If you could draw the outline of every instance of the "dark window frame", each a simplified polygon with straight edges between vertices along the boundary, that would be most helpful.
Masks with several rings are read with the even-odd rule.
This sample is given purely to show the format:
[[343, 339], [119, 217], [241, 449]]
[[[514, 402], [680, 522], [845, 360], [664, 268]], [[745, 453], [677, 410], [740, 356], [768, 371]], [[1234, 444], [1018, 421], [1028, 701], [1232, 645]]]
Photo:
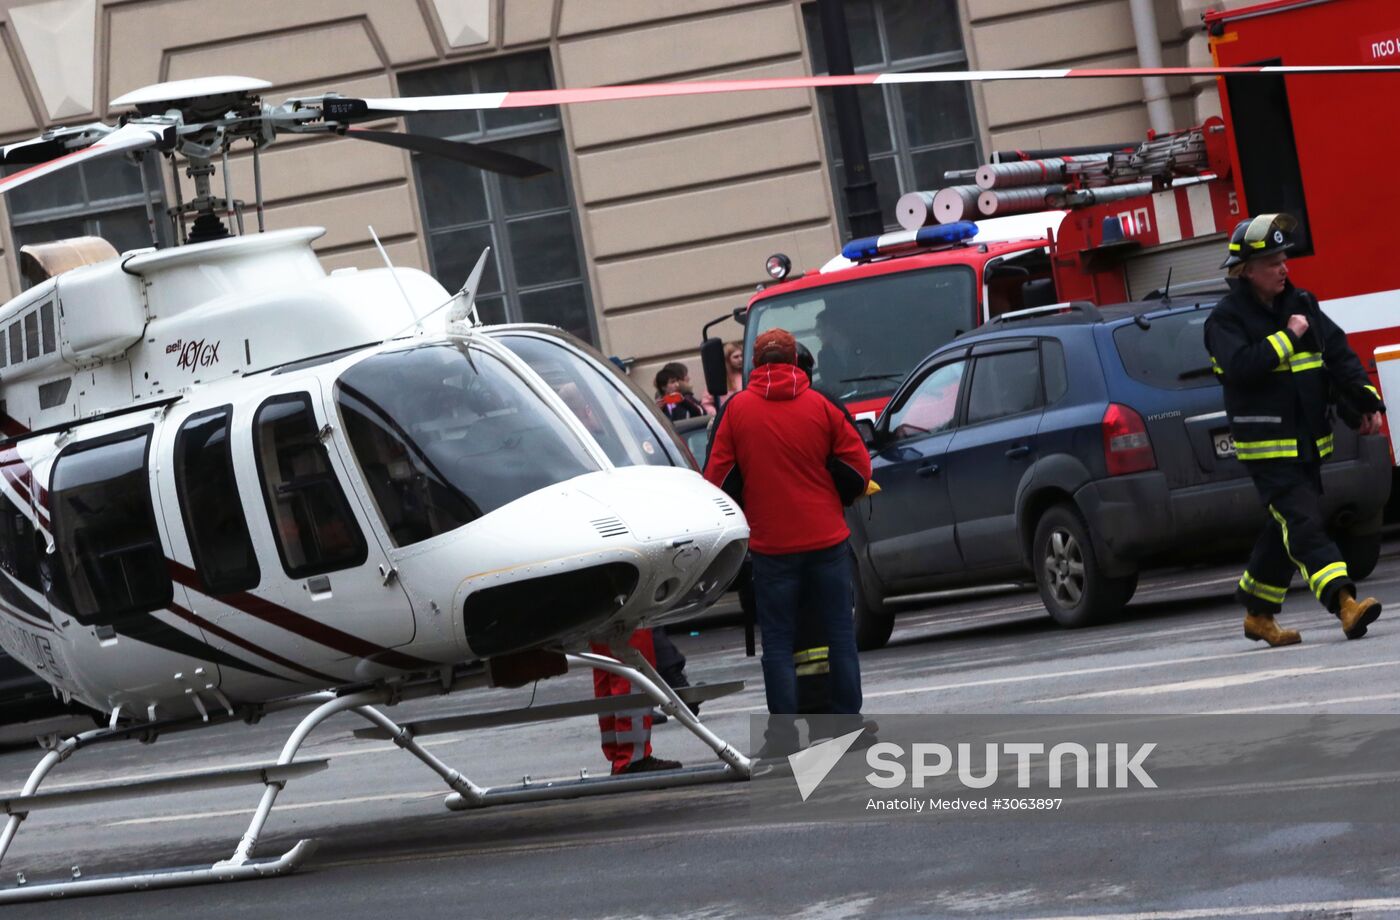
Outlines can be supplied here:
[[[904, 443], [937, 435], [950, 433], [962, 427], [970, 385], [970, 374], [974, 359], [965, 349], [941, 358], [935, 363], [928, 365], [911, 377], [909, 385], [895, 394], [882, 418], [882, 425], [885, 435], [892, 444]], [[919, 389], [931, 376], [952, 365], [961, 363], [967, 365], [960, 376], [953, 414], [948, 425], [936, 431], [923, 431], [898, 437], [890, 426], [896, 413], [902, 410]]]
[[[78, 170], [59, 176], [46, 176], [34, 181], [61, 183], [70, 200], [60, 204], [28, 208], [23, 197], [6, 201], [15, 253], [25, 244], [29, 228], [80, 221], [82, 234], [106, 238], [103, 234], [103, 220], [139, 207], [144, 215], [147, 196], [138, 191], [105, 198], [89, 189], [90, 179], [86, 169], [80, 166]], [[151, 154], [143, 157], [140, 168], [146, 173], [151, 211], [155, 216], [156, 234], [161, 246], [170, 245], [171, 222], [163, 218], [166, 212], [165, 171], [160, 157]], [[6, 175], [29, 167], [21, 165], [5, 170]], [[152, 246], [148, 236], [141, 246]], [[54, 238], [70, 237], [75, 234], [62, 234]]]
[[[962, 427], [972, 427], [1025, 416], [1037, 412], [1043, 411], [1046, 406], [1045, 389], [1041, 351], [1037, 341], [1019, 347], [980, 353], [974, 350], [971, 356], [974, 362], [963, 399], [962, 412]], [[977, 382], [977, 375], [983, 362], [1011, 355], [1023, 355], [1032, 354], [1036, 363], [1036, 391], [1035, 402], [1029, 407], [1010, 413], [975, 419], [971, 417], [971, 406], [972, 392]]]
[[[237, 476], [232, 451], [233, 405], [225, 405], [191, 414], [182, 421], [175, 440], [172, 468], [181, 516], [196, 572], [200, 579], [205, 593], [215, 597], [251, 590], [257, 587], [261, 580], [261, 570], [247, 524], [247, 516], [238, 487]], [[236, 518], [240, 522], [251, 568], [233, 577], [220, 576], [217, 581], [211, 579], [203, 540], [199, 536], [201, 529], [196, 520], [182, 471], [186, 469], [185, 448], [193, 426], [219, 416], [224, 416], [226, 436], [222, 459], [228, 478], [233, 484], [232, 494], [224, 496], [223, 500], [236, 505]]]
[[[576, 353], [584, 365], [589, 367], [619, 394], [622, 400], [632, 408], [652, 434], [662, 455], [670, 466], [684, 468], [691, 466], [684, 453], [689, 449], [658, 409], [654, 400], [648, 398], [639, 385], [591, 346], [578, 340], [568, 341], [555, 332], [543, 330], [515, 330], [496, 338], [518, 358], [528, 364], [508, 343], [512, 338], [539, 341]], [[620, 466], [609, 456], [614, 466]]]
[[77, 454], [89, 452], [139, 438], [144, 438], [140, 480], [144, 488], [140, 490], [151, 527], [152, 546], [159, 551], [162, 563], [159, 567], [162, 588], [158, 597], [143, 603], [113, 609], [107, 606], [111, 598], [95, 598], [100, 608], [92, 615], [79, 611], [73, 598], [61, 544], [57, 549], [58, 562], [53, 568], [54, 584], [52, 590], [56, 602], [79, 623], [85, 625], [114, 625], [132, 617], [169, 607], [174, 601], [174, 586], [166, 564], [169, 557], [160, 535], [160, 522], [150, 484], [150, 458], [154, 440], [154, 424], [147, 424], [74, 443], [61, 450], [55, 459], [50, 474], [51, 533], [57, 543], [64, 535], [63, 519], [65, 515], [62, 497], [65, 491], [58, 487], [58, 476], [65, 461]]
[[[1067, 396], [1070, 388], [1070, 379], [1069, 365], [1064, 342], [1055, 337], [1044, 337], [1039, 340], [1040, 355], [1041, 387], [1043, 408], [1048, 409], [1056, 405]], [[1049, 379], [1046, 370], [1049, 363], [1046, 356], [1052, 348], [1059, 358], [1057, 362], [1062, 374], [1063, 389], [1052, 398], [1050, 394]]]
[[315, 403], [309, 391], [302, 390], [270, 396], [259, 404], [253, 419], [252, 434], [259, 489], [263, 497], [267, 519], [283, 570], [289, 578], [297, 580], [354, 568], [365, 564], [368, 559], [368, 541], [346, 493], [345, 484], [337, 474], [324, 441], [317, 441], [322, 452], [329, 479], [334, 485], [340, 511], [351, 529], [356, 552], [322, 562], [297, 566], [291, 565], [282, 535], [278, 512], [269, 489], [269, 483], [263, 457], [262, 429], [264, 413], [271, 407], [289, 403], [301, 403], [311, 423], [313, 433], [320, 430], [315, 410]]
[[[431, 225], [420, 170], [423, 154], [412, 153], [415, 192], [424, 227], [431, 274], [437, 277], [439, 272], [432, 237], [483, 228], [488, 233], [492, 251], [491, 260], [500, 283], [500, 291], [481, 296], [479, 302], [500, 298], [504, 323], [534, 322], [523, 314], [521, 297], [581, 285], [589, 342], [600, 342], [600, 321], [594, 301], [579, 219], [580, 210], [568, 163], [569, 151], [557, 107], [551, 108], [553, 116], [501, 126], [489, 126], [481, 114], [477, 113], [477, 129], [463, 132], [433, 132], [431, 120], [409, 118], [409, 129], [451, 140], [484, 145], [555, 136], [559, 146], [561, 167], [559, 174], [564, 187], [565, 205], [522, 214], [507, 215], [500, 174], [480, 170], [486, 217], [437, 226]], [[578, 255], [578, 275], [567, 280], [525, 285], [519, 284], [508, 229], [511, 221], [562, 216], [568, 215]], [[498, 64], [510, 57], [540, 55], [548, 70], [550, 87], [554, 86], [554, 65], [546, 51], [527, 51], [482, 61], [470, 61], [404, 71], [398, 75], [398, 80], [438, 71], [461, 70], [468, 76], [469, 92], [492, 92], [481, 86], [482, 71], [477, 65]], [[441, 279], [447, 287], [454, 289], [458, 279]]]
[[[1291, 259], [1307, 256], [1314, 252], [1307, 206], [1307, 196], [1294, 129], [1287, 83], [1282, 75], [1225, 77], [1224, 82], [1233, 122], [1232, 126], [1245, 201], [1251, 214], [1287, 212], [1299, 222], [1292, 236]], [[1280, 57], [1256, 62], [1252, 66], [1274, 66], [1284, 63]]]
[[[880, 93], [891, 135], [891, 151], [872, 154], [873, 160], [894, 158], [899, 193], [920, 189], [915, 179], [914, 157], [918, 154], [972, 144], [974, 160], [963, 167], [972, 169], [983, 162], [983, 145], [976, 104], [969, 84], [965, 84], [964, 98], [972, 134], [967, 138], [912, 145], [905, 121], [904, 85], [890, 83], [871, 87]], [[968, 64], [967, 47], [958, 3], [954, 5], [960, 50], [935, 52], [909, 57], [894, 58], [882, 0], [871, 0], [881, 60], [852, 67], [856, 74], [869, 73], [926, 71], [966, 68]], [[843, 165], [835, 128], [828, 118], [825, 104], [818, 104], [819, 119], [828, 156], [829, 175], [840, 228], [848, 240], [851, 236], [844, 189], [839, 182], [838, 166]], [[814, 22], [808, 11], [815, 12], [816, 3], [802, 4], [803, 33], [810, 50], [809, 58], [814, 74], [825, 75], [827, 69], [818, 70], [819, 56], [813, 42], [821, 37], [819, 19]], [[886, 231], [901, 229], [892, 210], [880, 215]], [[819, 98], [832, 91], [818, 90]], [[937, 189], [945, 186], [940, 175]], [[826, 57], [822, 48], [820, 58]]]

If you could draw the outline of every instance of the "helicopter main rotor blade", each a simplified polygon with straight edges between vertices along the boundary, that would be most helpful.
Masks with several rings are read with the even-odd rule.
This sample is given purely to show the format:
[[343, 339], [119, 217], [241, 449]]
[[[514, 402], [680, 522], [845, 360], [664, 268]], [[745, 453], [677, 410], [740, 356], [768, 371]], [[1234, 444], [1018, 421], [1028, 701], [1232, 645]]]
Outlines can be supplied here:
[[175, 141], [175, 126], [167, 124], [151, 124], [129, 123], [100, 138], [84, 148], [58, 156], [16, 173], [0, 178], [0, 193], [7, 192], [26, 183], [89, 160], [152, 148], [169, 148]]
[[1019, 80], [1138, 78], [1149, 76], [1221, 77], [1234, 76], [1372, 74], [1400, 73], [1400, 65], [1280, 65], [1239, 67], [1092, 68], [876, 73], [622, 85], [573, 89], [540, 90], [392, 98], [358, 98], [327, 96], [323, 103], [328, 120], [335, 118], [347, 121], [398, 113], [472, 110], [539, 106], [751, 91], [874, 85], [900, 83], [964, 83]]
[[514, 177], [530, 177], [552, 172], [551, 167], [525, 158], [466, 142], [446, 140], [425, 135], [351, 128], [344, 136], [378, 143], [449, 159], [485, 170]]

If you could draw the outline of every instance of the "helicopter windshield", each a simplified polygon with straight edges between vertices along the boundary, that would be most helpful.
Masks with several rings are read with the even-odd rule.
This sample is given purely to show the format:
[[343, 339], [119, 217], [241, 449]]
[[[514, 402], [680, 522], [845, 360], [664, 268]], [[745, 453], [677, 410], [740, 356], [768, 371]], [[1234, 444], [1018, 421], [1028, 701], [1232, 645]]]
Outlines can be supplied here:
[[600, 468], [565, 424], [518, 375], [492, 355], [464, 345], [436, 344], [371, 356], [343, 373], [336, 385], [336, 396], [350, 444], [394, 543], [401, 547], [447, 532], [531, 492]]

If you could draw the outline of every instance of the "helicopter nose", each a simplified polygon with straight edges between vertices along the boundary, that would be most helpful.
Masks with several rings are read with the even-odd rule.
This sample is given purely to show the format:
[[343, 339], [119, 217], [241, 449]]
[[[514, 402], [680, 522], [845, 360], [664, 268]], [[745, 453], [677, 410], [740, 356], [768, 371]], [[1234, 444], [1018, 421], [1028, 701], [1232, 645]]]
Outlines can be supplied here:
[[651, 548], [655, 561], [649, 572], [652, 577], [639, 585], [640, 601], [629, 611], [651, 622], [665, 621], [712, 603], [734, 579], [747, 551], [748, 525], [741, 511], [727, 496], [693, 472], [668, 468], [636, 467], [613, 471], [606, 477], [584, 477], [579, 488], [612, 509], [617, 520], [624, 522], [635, 540]]
[[527, 496], [488, 514], [470, 527], [477, 532], [470, 575], [458, 582], [456, 604], [462, 615], [462, 635], [474, 656], [487, 657], [550, 643], [568, 644], [617, 623], [632, 626], [658, 619], [682, 604], [688, 609], [712, 602], [736, 574], [747, 548], [748, 525], [741, 511], [722, 493], [692, 471], [667, 468], [618, 468], [586, 475]]

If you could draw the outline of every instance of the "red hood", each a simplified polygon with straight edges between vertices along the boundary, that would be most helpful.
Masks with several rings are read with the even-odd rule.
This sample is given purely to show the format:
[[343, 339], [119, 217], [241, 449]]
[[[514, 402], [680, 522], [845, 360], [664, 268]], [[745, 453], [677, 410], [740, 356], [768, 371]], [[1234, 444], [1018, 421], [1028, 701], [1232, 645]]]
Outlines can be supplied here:
[[750, 375], [747, 388], [762, 398], [771, 401], [786, 401], [794, 399], [810, 387], [810, 380], [796, 365], [775, 363], [770, 363], [754, 368]]

